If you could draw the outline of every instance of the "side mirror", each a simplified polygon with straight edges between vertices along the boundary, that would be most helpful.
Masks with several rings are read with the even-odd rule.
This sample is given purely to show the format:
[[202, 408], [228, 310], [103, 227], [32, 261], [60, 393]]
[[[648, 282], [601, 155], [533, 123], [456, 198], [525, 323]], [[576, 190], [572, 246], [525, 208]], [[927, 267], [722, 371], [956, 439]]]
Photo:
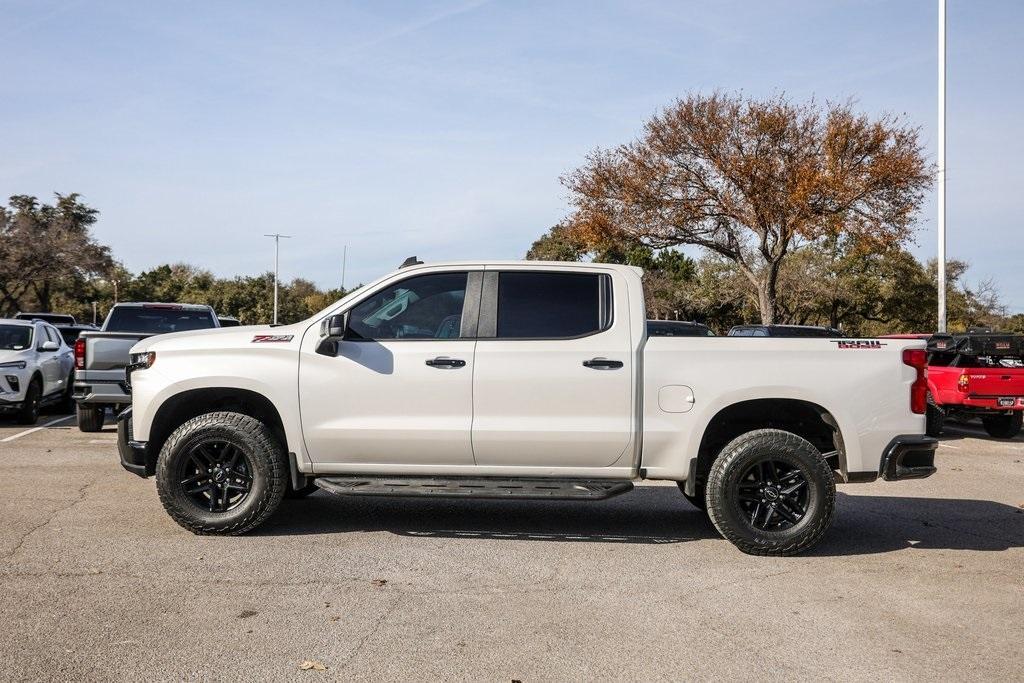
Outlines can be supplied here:
[[59, 343], [49, 340], [44, 342], [40, 348], [41, 351], [46, 352], [51, 352], [59, 350]]
[[344, 339], [348, 327], [349, 315], [347, 311], [346, 313], [333, 315], [324, 320], [321, 325], [320, 336], [320, 340], [317, 345], [316, 352], [322, 355], [335, 356], [337, 353], [337, 343]]
[[322, 336], [328, 339], [335, 340], [340, 340], [344, 338], [348, 327], [349, 314], [347, 312], [342, 314], [333, 315], [326, 319], [322, 325]]

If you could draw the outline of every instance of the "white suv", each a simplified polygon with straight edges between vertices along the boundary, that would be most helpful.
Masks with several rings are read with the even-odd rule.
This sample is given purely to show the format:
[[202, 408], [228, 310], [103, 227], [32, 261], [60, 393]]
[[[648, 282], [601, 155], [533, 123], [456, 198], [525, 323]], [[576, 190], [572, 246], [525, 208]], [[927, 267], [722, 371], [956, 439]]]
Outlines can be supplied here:
[[73, 351], [64, 341], [58, 330], [50, 324], [37, 320], [0, 319], [0, 413], [15, 413], [17, 421], [22, 424], [35, 424], [41, 407], [48, 404], [59, 403], [70, 412], [73, 402], [71, 397], [74, 364]]

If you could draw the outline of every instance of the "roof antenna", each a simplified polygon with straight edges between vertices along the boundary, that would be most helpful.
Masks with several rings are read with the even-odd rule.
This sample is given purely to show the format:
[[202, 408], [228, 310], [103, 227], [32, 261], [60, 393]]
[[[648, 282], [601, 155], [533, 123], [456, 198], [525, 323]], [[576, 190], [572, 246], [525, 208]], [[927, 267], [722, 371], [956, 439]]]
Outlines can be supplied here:
[[423, 261], [418, 260], [417, 256], [412, 256], [405, 259], [398, 269], [401, 269], [416, 265], [422, 265]]

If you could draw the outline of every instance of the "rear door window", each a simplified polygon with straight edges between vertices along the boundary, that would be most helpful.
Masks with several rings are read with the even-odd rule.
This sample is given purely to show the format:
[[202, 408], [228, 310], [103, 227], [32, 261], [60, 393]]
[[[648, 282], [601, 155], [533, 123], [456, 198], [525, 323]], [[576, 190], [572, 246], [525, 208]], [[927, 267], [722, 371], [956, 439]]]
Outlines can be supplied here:
[[496, 338], [505, 339], [558, 339], [582, 337], [610, 328], [612, 315], [611, 300], [611, 281], [608, 275], [589, 273], [527, 272], [507, 272], [499, 273], [498, 285]]

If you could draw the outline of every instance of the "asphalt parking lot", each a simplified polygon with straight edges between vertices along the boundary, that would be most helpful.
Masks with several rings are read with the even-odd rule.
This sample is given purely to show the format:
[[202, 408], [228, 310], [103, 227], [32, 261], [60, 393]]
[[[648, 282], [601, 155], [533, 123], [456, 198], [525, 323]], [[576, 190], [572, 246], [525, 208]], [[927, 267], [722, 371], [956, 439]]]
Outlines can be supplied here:
[[1021, 679], [1024, 601], [1024, 442], [994, 442], [972, 427], [952, 427], [938, 454], [939, 473], [926, 481], [841, 486], [838, 520], [820, 547], [797, 558], [747, 558], [722, 539], [672, 485], [645, 485], [628, 495], [600, 503], [345, 499], [318, 492], [306, 500], [287, 501], [270, 523], [248, 537], [197, 538], [175, 525], [160, 507], [153, 482], [129, 475], [118, 466], [113, 427], [98, 434], [81, 434], [68, 419], [31, 432], [6, 420], [0, 423], [0, 661], [4, 680], [271, 679], [402, 679], [549, 680], [615, 678]]

